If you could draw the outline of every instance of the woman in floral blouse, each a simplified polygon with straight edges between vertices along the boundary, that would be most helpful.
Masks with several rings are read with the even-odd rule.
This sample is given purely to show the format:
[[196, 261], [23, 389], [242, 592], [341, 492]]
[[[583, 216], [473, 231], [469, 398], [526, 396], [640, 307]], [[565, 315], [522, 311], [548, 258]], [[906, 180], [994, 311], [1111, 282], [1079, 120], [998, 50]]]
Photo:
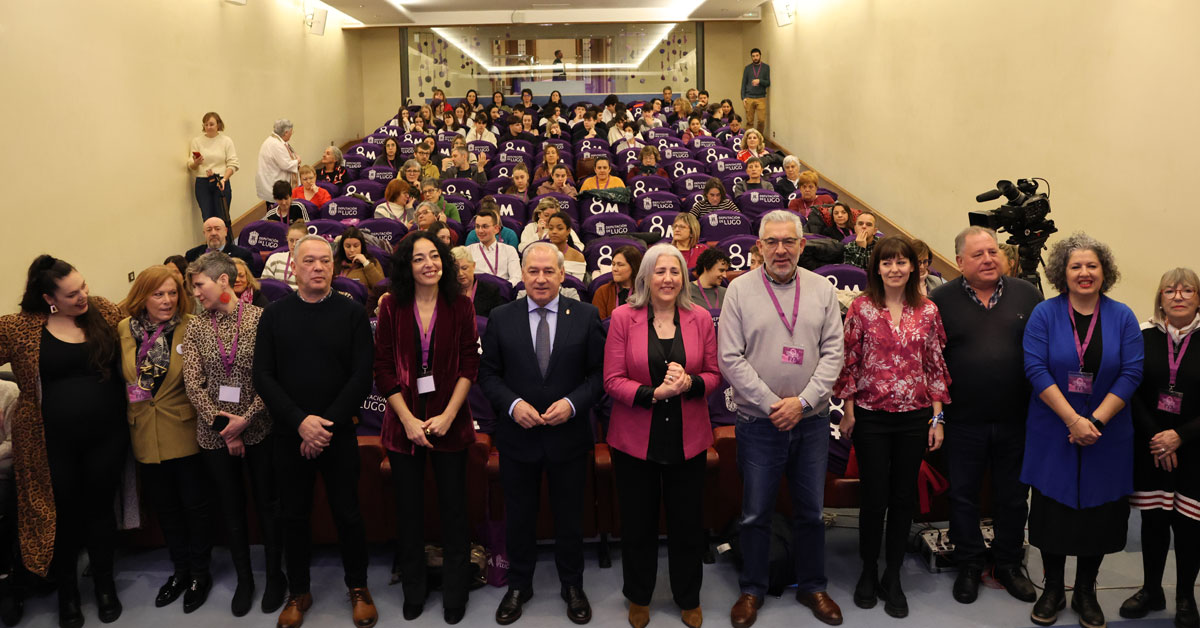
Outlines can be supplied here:
[[[845, 364], [833, 393], [846, 401], [840, 427], [842, 434], [853, 437], [861, 475], [860, 554], [864, 566], [853, 597], [859, 608], [873, 608], [877, 599], [884, 601], [885, 612], [894, 617], [905, 617], [909, 609], [898, 577], [916, 504], [918, 473], [926, 447], [934, 451], [943, 443], [942, 404], [951, 402], [947, 392], [950, 379], [942, 353], [947, 338], [936, 306], [920, 294], [918, 264], [913, 247], [903, 235], [881, 239], [874, 247], [868, 268], [867, 291], [851, 304], [844, 323]], [[882, 580], [876, 578], [882, 536], [886, 538], [885, 568]], [[888, 526], [884, 535], [885, 512]]]
[[282, 566], [282, 541], [275, 514], [277, 497], [272, 461], [271, 420], [253, 384], [252, 369], [257, 328], [263, 309], [239, 300], [232, 287], [238, 270], [230, 257], [220, 252], [209, 252], [189, 265], [187, 282], [204, 313], [194, 318], [187, 328], [183, 346], [185, 387], [197, 417], [196, 437], [220, 500], [238, 581], [230, 608], [235, 617], [245, 615], [250, 609], [255, 586], [251, 566], [243, 484], [243, 465], [249, 473], [266, 553], [267, 582], [262, 601], [263, 612], [274, 612], [282, 605], [287, 588]]

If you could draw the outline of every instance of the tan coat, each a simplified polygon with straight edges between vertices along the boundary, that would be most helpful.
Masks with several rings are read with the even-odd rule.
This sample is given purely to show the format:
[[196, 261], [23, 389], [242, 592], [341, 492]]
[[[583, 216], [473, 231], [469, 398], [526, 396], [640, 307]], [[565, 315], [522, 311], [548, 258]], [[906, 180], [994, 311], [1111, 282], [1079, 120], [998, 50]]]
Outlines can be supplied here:
[[[185, 313], [179, 324], [172, 332], [171, 345], [172, 349], [170, 363], [164, 379], [153, 399], [128, 404], [128, 418], [132, 448], [138, 463], [154, 464], [199, 453], [200, 449], [196, 438], [196, 413], [186, 394], [183, 377], [183, 356], [180, 351], [188, 324], [194, 316]], [[122, 375], [127, 384], [137, 381], [136, 355], [137, 345], [131, 333], [130, 320], [126, 318], [117, 326], [122, 357]]]

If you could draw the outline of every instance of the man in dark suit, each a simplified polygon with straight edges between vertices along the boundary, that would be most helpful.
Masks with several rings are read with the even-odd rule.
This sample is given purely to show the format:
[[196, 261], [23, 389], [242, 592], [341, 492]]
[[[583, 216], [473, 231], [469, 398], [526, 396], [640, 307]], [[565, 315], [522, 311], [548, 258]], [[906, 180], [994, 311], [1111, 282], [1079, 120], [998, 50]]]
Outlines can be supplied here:
[[496, 409], [495, 443], [500, 454], [501, 481], [506, 505], [506, 543], [510, 565], [508, 573], [509, 589], [496, 611], [496, 622], [504, 626], [520, 619], [522, 605], [533, 596], [532, 579], [536, 558], [536, 519], [543, 471], [548, 478], [550, 506], [554, 517], [556, 564], [569, 619], [578, 625], [590, 621], [591, 609], [582, 587], [583, 553], [581, 526], [587, 455], [595, 442], [588, 415], [602, 393], [602, 375], [605, 334], [595, 306], [558, 295], [564, 276], [564, 257], [554, 246], [544, 242], [531, 244], [524, 253], [522, 276], [528, 296], [492, 310], [484, 338], [479, 384]]
[[232, 257], [243, 260], [249, 268], [253, 268], [251, 252], [235, 245], [227, 239], [228, 231], [223, 220], [218, 217], [213, 217], [205, 221], [203, 226], [206, 242], [187, 251], [185, 257], [189, 263], [194, 261], [201, 255], [209, 251], [221, 251]]

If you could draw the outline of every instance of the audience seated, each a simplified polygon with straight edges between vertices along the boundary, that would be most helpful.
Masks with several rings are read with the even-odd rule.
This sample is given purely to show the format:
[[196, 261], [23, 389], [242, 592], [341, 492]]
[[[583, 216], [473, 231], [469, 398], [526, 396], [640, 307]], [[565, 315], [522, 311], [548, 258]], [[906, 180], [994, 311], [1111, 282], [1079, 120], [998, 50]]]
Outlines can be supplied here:
[[[800, 194], [789, 202], [788, 209], [799, 214], [806, 224], [815, 208], [823, 204], [832, 204], [833, 200], [830, 196], [817, 196], [818, 174], [813, 171], [805, 171], [798, 175], [799, 184], [797, 188]], [[806, 232], [813, 233], [819, 232], [810, 227]], [[833, 223], [825, 222], [826, 226]]]
[[285, 282], [295, 291], [296, 283], [294, 262], [292, 258], [296, 243], [307, 233], [306, 222], [298, 220], [290, 225], [287, 232], [287, 250], [273, 253], [267, 258], [261, 277]]
[[660, 176], [666, 178], [670, 178], [666, 170], [660, 167], [659, 162], [660, 158], [660, 154], [658, 150], [655, 146], [647, 145], [641, 148], [639, 155], [640, 161], [629, 168], [628, 177], [632, 178], [636, 176], [651, 175]]
[[800, 177], [801, 171], [801, 166], [799, 160], [793, 155], [787, 155], [783, 160], [784, 176], [779, 179], [775, 184], [775, 190], [779, 192], [786, 200], [789, 195], [798, 190], [801, 183]]
[[407, 225], [413, 220], [413, 189], [407, 181], [400, 179], [394, 179], [386, 186], [384, 194], [384, 202], [376, 205], [373, 217], [396, 220]]
[[344, 156], [341, 149], [336, 146], [328, 146], [324, 151], [321, 159], [316, 168], [317, 180], [332, 183], [339, 186], [346, 182], [346, 172]]
[[530, 201], [530, 176], [528, 168], [522, 163], [517, 163], [512, 168], [510, 176], [510, 185], [505, 188], [503, 193], [507, 195], [515, 196], [526, 202]]
[[740, 211], [736, 204], [726, 196], [724, 185], [717, 177], [710, 177], [704, 187], [704, 194], [687, 212], [699, 219], [712, 211]]
[[[518, 247], [518, 252], [523, 252], [528, 245], [534, 242], [548, 240], [547, 223], [549, 216], [561, 210], [558, 201], [552, 198], [547, 198], [541, 200], [534, 209], [530, 217], [530, 221], [523, 229]], [[582, 251], [583, 243], [573, 228], [570, 232], [570, 244], [574, 247]]]
[[244, 303], [251, 304], [264, 309], [269, 303], [268, 299], [262, 294], [260, 284], [244, 261], [237, 258], [232, 258], [237, 271], [237, 276], [232, 288], [235, 296]]
[[823, 219], [824, 208], [822, 208], [810, 215], [809, 224], [820, 228], [819, 234], [824, 235], [840, 242], [856, 234], [854, 225], [859, 213], [857, 210], [851, 210], [846, 204], [838, 202], [829, 210], [831, 225], [825, 225]]
[[564, 164], [558, 163], [553, 169], [550, 174], [550, 179], [542, 183], [538, 188], [536, 192], [537, 196], [553, 193], [563, 194], [573, 198], [577, 198], [578, 192], [572, 184], [570, 180], [570, 171]]
[[[501, 225], [498, 240], [515, 248], [519, 245], [519, 239], [517, 233], [512, 229], [506, 226]], [[485, 210], [491, 209], [499, 217], [499, 207], [494, 198], [489, 195], [481, 199], [476, 216]], [[480, 241], [475, 229], [469, 230], [464, 244], [469, 246]]]
[[605, 124], [598, 121], [596, 112], [592, 110], [587, 110], [580, 123], [573, 126], [572, 131], [572, 141], [573, 143], [583, 139], [596, 138], [606, 139], [608, 136], [608, 130]]
[[[276, 181], [273, 188], [274, 205], [264, 214], [264, 220], [286, 222], [292, 222], [298, 220], [309, 221], [311, 218], [305, 205], [295, 201], [294, 191], [286, 181]], [[303, 190], [302, 186], [296, 190]]]
[[399, 150], [399, 143], [397, 138], [389, 137], [384, 140], [382, 150], [375, 160], [374, 165], [387, 167], [399, 171], [403, 160]]
[[473, 168], [471, 164], [471, 152], [465, 147], [454, 147], [451, 152], [451, 157], [443, 162], [441, 180], [460, 178], [469, 178], [481, 186], [486, 185], [486, 175], [484, 169], [488, 160], [485, 154], [480, 153]]
[[483, 113], [476, 113], [473, 119], [473, 126], [465, 135], [466, 142], [483, 141], [490, 142], [493, 146], [497, 146], [497, 136], [488, 128], [491, 124], [491, 120], [487, 114]]
[[720, 310], [724, 300], [726, 289], [722, 284], [729, 269], [731, 262], [727, 253], [717, 248], [704, 249], [697, 257], [695, 265], [691, 272], [698, 278], [687, 286], [693, 303], [701, 304], [715, 316]]
[[761, 158], [769, 153], [766, 147], [765, 140], [762, 134], [756, 129], [751, 128], [747, 130], [743, 139], [742, 150], [738, 152], [737, 158], [744, 162], [753, 157]]
[[311, 202], [321, 208], [332, 199], [328, 191], [316, 185], [317, 179], [316, 173], [313, 167], [308, 165], [302, 165], [299, 170], [300, 174], [301, 185], [292, 190], [291, 197], [297, 199], [302, 199]]
[[697, 113], [693, 113], [688, 119], [686, 129], [682, 134], [681, 139], [684, 144], [690, 146], [694, 138], [700, 136], [710, 136], [710, 134], [703, 124], [703, 118], [701, 114]]
[[477, 272], [485, 272], [509, 281], [514, 287], [521, 279], [520, 260], [516, 248], [498, 240], [497, 236], [501, 225], [499, 215], [495, 208], [481, 209], [475, 217], [475, 233], [479, 241], [469, 243], [467, 247], [476, 263]]
[[844, 263], [866, 269], [869, 263], [871, 255], [877, 239], [877, 234], [874, 216], [864, 212], [859, 215], [855, 222], [855, 239], [845, 245], [844, 254]]
[[624, 183], [620, 178], [611, 175], [612, 167], [610, 159], [604, 156], [596, 157], [593, 165], [594, 169], [594, 175], [585, 179], [579, 189], [580, 192], [599, 189], [620, 188], [626, 187]]
[[767, 181], [762, 178], [763, 166], [761, 160], [757, 157], [751, 157], [746, 160], [746, 178], [738, 180], [735, 184], [733, 193], [735, 197], [739, 196], [749, 190], [755, 189], [772, 190], [773, 186]]
[[431, 138], [427, 138], [415, 148], [415, 157], [421, 169], [421, 179], [427, 179], [431, 178], [437, 180], [441, 174], [437, 165], [432, 162], [432, 154], [435, 148], [435, 143]]
[[442, 221], [450, 220], [461, 221], [459, 210], [457, 206], [446, 201], [443, 197], [441, 188], [437, 179], [427, 178], [422, 181], [421, 186], [421, 194], [422, 200], [433, 204], [436, 209], [437, 220]]
[[563, 254], [566, 274], [586, 283], [587, 278], [586, 261], [581, 251], [571, 246], [574, 233], [572, 220], [566, 212], [547, 209], [549, 215], [543, 214], [547, 239], [559, 252]]
[[343, 233], [335, 244], [335, 253], [333, 261], [333, 266], [337, 276], [346, 278], [356, 281], [369, 288], [373, 287], [385, 278], [385, 270], [379, 260], [375, 259], [365, 245], [366, 239], [363, 233], [356, 227], [350, 226]]
[[253, 265], [252, 258], [253, 254], [249, 251], [237, 246], [228, 240], [228, 231], [223, 220], [217, 216], [204, 221], [203, 227], [205, 243], [188, 250], [184, 255], [189, 262], [195, 261], [198, 257], [206, 252], [215, 250], [220, 251], [228, 255], [242, 260], [248, 265]]
[[698, 257], [708, 246], [704, 243], [699, 242], [700, 230], [699, 223], [695, 216], [690, 213], [679, 213], [674, 220], [671, 235], [672, 243], [683, 255], [688, 268], [694, 268]]

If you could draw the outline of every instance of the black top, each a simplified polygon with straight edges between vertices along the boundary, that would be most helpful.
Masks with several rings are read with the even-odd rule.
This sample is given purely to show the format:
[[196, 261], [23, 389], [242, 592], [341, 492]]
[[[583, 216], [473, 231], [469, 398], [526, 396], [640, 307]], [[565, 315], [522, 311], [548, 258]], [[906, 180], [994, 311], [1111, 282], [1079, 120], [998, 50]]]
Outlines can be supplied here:
[[669, 362], [686, 364], [686, 351], [681, 335], [678, 310], [674, 314], [675, 332], [673, 338], [663, 339], [656, 336], [653, 325], [654, 318], [653, 311], [648, 308], [647, 328], [647, 356], [651, 385], [640, 385], [635, 396], [635, 404], [652, 410], [650, 431], [646, 460], [662, 464], [672, 464], [684, 461], [681, 398], [691, 399], [704, 396], [704, 382], [699, 376], [691, 375], [692, 386], [684, 395], [653, 402], [653, 391], [664, 382]]
[[473, 300], [475, 311], [478, 316], [488, 317], [492, 309], [501, 305], [505, 302], [498, 289], [493, 285], [483, 282], [477, 281]]
[[365, 309], [355, 301], [335, 292], [318, 303], [306, 303], [294, 292], [267, 307], [261, 318], [255, 347], [254, 384], [277, 426], [284, 432], [293, 433], [307, 415], [313, 414], [334, 422], [336, 429], [353, 428], [353, 419], [372, 387], [373, 339]]
[[[1143, 379], [1132, 400], [1132, 409], [1136, 438], [1136, 451], [1141, 452], [1149, 438], [1161, 431], [1174, 429], [1185, 445], [1200, 435], [1200, 344], [1199, 339], [1194, 337], [1181, 361], [1174, 390], [1183, 395], [1181, 414], [1176, 414], [1158, 410], [1158, 395], [1169, 388], [1169, 375], [1166, 333], [1155, 326], [1142, 331], [1144, 347]], [[1175, 357], [1179, 360], [1180, 343], [1175, 343]]]
[[[1097, 318], [1095, 327], [1092, 337], [1084, 354], [1083, 371], [1094, 376], [1098, 373], [1100, 367], [1102, 352], [1102, 322]], [[1084, 315], [1072, 309], [1072, 314], [1075, 320], [1075, 328], [1080, 344], [1087, 338], [1087, 331], [1093, 315]]]
[[99, 426], [109, 429], [114, 421], [123, 422], [125, 410], [123, 380], [118, 369], [119, 350], [115, 351], [106, 373], [99, 373], [91, 364], [86, 343], [69, 343], [59, 339], [43, 327], [41, 338], [39, 365], [41, 384], [41, 409], [43, 420], [49, 429], [55, 426], [68, 427], [78, 436], [84, 436]]
[[810, 217], [810, 221], [815, 220], [821, 223], [820, 234], [829, 237], [838, 241], [842, 241], [847, 237], [855, 235], [853, 226], [848, 224], [845, 228], [840, 228], [835, 225], [825, 225], [818, 212], [814, 210], [815, 218]]
[[630, 293], [630, 288], [623, 288], [618, 286], [616, 291], [617, 305], [618, 307], [626, 303]]
[[1031, 284], [1006, 278], [1000, 300], [990, 309], [985, 309], [972, 300], [963, 286], [963, 279], [959, 277], [934, 290], [930, 297], [939, 309], [947, 337], [943, 353], [952, 381], [948, 391], [954, 403], [944, 406], [948, 421], [973, 424], [1004, 421], [1023, 424], [1026, 418], [1031, 390], [1024, 370], [1023, 337], [1025, 326], [1034, 308], [1041, 300], [1041, 295]]

